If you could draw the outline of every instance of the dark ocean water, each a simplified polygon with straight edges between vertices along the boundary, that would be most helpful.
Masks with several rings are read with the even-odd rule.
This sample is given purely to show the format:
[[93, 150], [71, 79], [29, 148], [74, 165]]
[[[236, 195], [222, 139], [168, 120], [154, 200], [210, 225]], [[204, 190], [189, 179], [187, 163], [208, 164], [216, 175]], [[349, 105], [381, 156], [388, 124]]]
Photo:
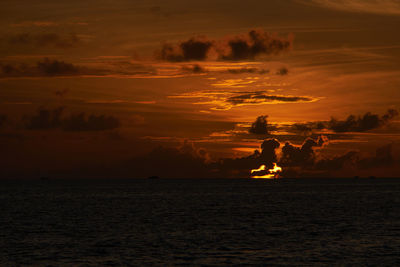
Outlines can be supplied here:
[[400, 179], [300, 179], [275, 181], [235, 180], [160, 180], [12, 181], [0, 181], [0, 266], [32, 265], [45, 266], [71, 265], [75, 266], [122, 265], [146, 266], [153, 265], [171, 266], [180, 265], [285, 265], [361, 265], [400, 266]]

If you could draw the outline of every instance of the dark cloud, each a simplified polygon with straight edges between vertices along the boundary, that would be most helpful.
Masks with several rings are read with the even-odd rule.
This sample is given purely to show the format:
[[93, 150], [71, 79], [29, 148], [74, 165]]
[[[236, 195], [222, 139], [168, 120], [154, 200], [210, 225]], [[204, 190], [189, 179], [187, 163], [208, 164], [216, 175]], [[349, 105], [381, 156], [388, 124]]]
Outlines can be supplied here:
[[26, 64], [20, 63], [22, 64], [17, 65], [15, 64], [8, 64], [0, 63], [0, 68], [1, 70], [0, 77], [11, 77], [28, 76], [32, 76], [34, 72], [32, 68]]
[[37, 69], [46, 76], [48, 76], [67, 75], [67, 76], [80, 74], [80, 69], [74, 65], [70, 63], [68, 63], [61, 61], [55, 60], [51, 60], [46, 58], [42, 61], [37, 63]]
[[241, 74], [250, 73], [265, 74], [269, 73], [269, 70], [254, 68], [242, 67], [244, 68], [237, 68], [227, 69], [227, 73], [228, 72], [232, 74]]
[[359, 153], [355, 151], [351, 151], [341, 155], [337, 155], [331, 158], [327, 159], [322, 159], [315, 163], [315, 169], [327, 173], [334, 171], [335, 172], [339, 171], [343, 169], [353, 168], [353, 166], [356, 166], [358, 161]]
[[180, 44], [183, 54], [183, 59], [187, 61], [188, 60], [205, 60], [207, 56], [207, 54], [210, 49], [212, 45], [212, 42], [205, 40], [197, 40], [193, 38], [189, 40]]
[[279, 163], [283, 166], [302, 166], [313, 165], [315, 160], [315, 154], [314, 147], [320, 147], [326, 143], [327, 139], [321, 136], [316, 140], [309, 138], [305, 140], [303, 144], [299, 147], [291, 144], [292, 143], [286, 142], [282, 149], [282, 156]]
[[39, 48], [42, 47], [68, 48], [73, 47], [77, 45], [81, 42], [80, 38], [74, 34], [64, 35], [64, 36], [57, 33], [41, 33], [37, 34], [27, 33], [19, 33], [21, 34], [16, 34], [3, 37], [2, 40], [9, 44], [14, 46], [23, 45], [34, 46]]
[[271, 104], [292, 103], [296, 103], [313, 102], [319, 99], [307, 96], [293, 96], [275, 95], [271, 95], [266, 91], [205, 91], [185, 93], [169, 96], [171, 98], [187, 98], [192, 100], [190, 101], [197, 100], [193, 103], [209, 104], [214, 106], [210, 109], [217, 110], [228, 110], [233, 108], [237, 106], [256, 105]]
[[34, 116], [26, 116], [22, 119], [27, 129], [32, 130], [37, 130], [60, 129], [64, 131], [98, 131], [109, 130], [114, 129], [120, 127], [120, 120], [112, 116], [100, 115], [94, 115], [92, 114], [87, 116], [85, 113], [75, 114], [67, 116], [63, 116], [64, 110], [63, 106], [58, 108], [50, 109], [40, 108]]
[[210, 171], [208, 162], [209, 156], [205, 150], [201, 148], [196, 148], [192, 142], [184, 142], [179, 148], [170, 148], [159, 146], [146, 155], [132, 159], [119, 168], [123, 172], [128, 173], [132, 171], [135, 175], [141, 177], [158, 176], [162, 178], [199, 178], [210, 177]]
[[273, 163], [277, 162], [277, 156], [275, 152], [276, 149], [280, 147], [280, 144], [278, 140], [274, 139], [270, 139], [263, 141], [263, 143], [261, 145], [262, 153], [261, 151], [260, 159], [261, 159], [263, 164], [264, 164], [268, 167], [272, 167], [273, 165]]
[[45, 58], [34, 65], [30, 65], [23, 63], [17, 64], [13, 64], [9, 63], [5, 64], [0, 63], [0, 77], [38, 77], [67, 76], [90, 75], [104, 75], [104, 71], [100, 70], [90, 69], [73, 64], [58, 60]]
[[263, 115], [258, 117], [255, 122], [253, 122], [249, 130], [249, 133], [256, 134], [267, 134], [269, 133], [268, 128], [268, 124], [267, 120], [268, 116], [267, 115]]
[[[336, 155], [326, 158], [321, 157], [321, 155], [315, 151], [315, 148], [324, 146], [328, 141], [326, 137], [321, 136], [317, 139], [308, 138], [301, 146], [295, 146], [287, 142], [282, 148], [282, 154], [278, 164], [283, 167], [282, 176], [287, 177], [307, 176], [314, 177], [331, 177], [340, 176], [348, 177], [362, 173], [366, 170], [371, 170], [381, 168], [388, 168], [392, 166], [396, 163], [392, 150], [392, 144], [385, 145], [376, 149], [375, 155], [371, 156], [364, 155], [357, 151], [350, 151], [340, 155]], [[380, 176], [385, 175], [381, 173]]]
[[258, 91], [254, 92], [251, 92], [243, 94], [236, 95], [228, 98], [227, 101], [228, 102], [235, 105], [248, 104], [257, 104], [267, 102], [275, 102], [273, 101], [282, 102], [310, 102], [314, 100], [313, 98], [302, 96], [290, 96], [270, 95], [266, 94], [265, 91]]
[[394, 118], [398, 116], [398, 111], [394, 109], [389, 109], [384, 115], [380, 116], [377, 114], [372, 114], [370, 111], [361, 116], [352, 115], [348, 116], [346, 120], [338, 120], [332, 117], [330, 121], [322, 121], [302, 123], [297, 123], [292, 125], [289, 129], [295, 132], [310, 132], [313, 130], [319, 130], [326, 129], [331, 130], [337, 133], [354, 132], [363, 132], [379, 128], [386, 125], [391, 122]]
[[289, 74], [289, 70], [285, 67], [283, 67], [279, 69], [276, 73], [278, 75], [283, 75], [281, 76], [287, 75]]
[[31, 117], [25, 116], [23, 119], [26, 125], [26, 128], [30, 130], [42, 130], [60, 128], [62, 127], [62, 119], [61, 117], [64, 109], [63, 107], [59, 107], [52, 110], [44, 109], [45, 108], [40, 108], [35, 115]]
[[183, 66], [182, 69], [183, 71], [188, 72], [194, 73], [196, 74], [203, 73], [207, 72], [205, 71], [207, 70], [198, 64], [194, 64], [190, 66]]
[[66, 76], [82, 76], [80, 75], [97, 76], [116, 75], [118, 76], [125, 75], [129, 76], [134, 75], [154, 75], [158, 72], [151, 66], [147, 66], [140, 64], [135, 64], [131, 62], [124, 61], [112, 62], [102, 62], [103, 65], [97, 68], [89, 67], [66, 62], [61, 60], [45, 58], [33, 64], [31, 63], [4, 62], [0, 64], [0, 78], [33, 77], [43, 77]]
[[319, 130], [328, 129], [327, 123], [329, 123], [326, 121], [316, 121], [318, 122], [314, 122], [296, 123], [288, 126], [288, 130], [297, 134], [310, 134], [315, 130]]
[[225, 60], [232, 60], [236, 61], [245, 60], [252, 60], [258, 57], [268, 55], [274, 55], [290, 50], [292, 46], [292, 42], [291, 38], [281, 38], [275, 35], [265, 32], [261, 30], [252, 30], [246, 35], [241, 36], [237, 36], [227, 40], [224, 51], [222, 53], [221, 58]]
[[202, 61], [207, 59], [208, 53], [213, 44], [212, 42], [205, 39], [200, 39], [192, 38], [188, 40], [183, 42], [182, 42], [177, 46], [173, 46], [168, 44], [164, 44], [161, 50], [160, 55], [161, 59], [163, 60], [175, 62], [192, 61]]
[[0, 64], [1, 70], [1, 77], [24, 77], [47, 76], [57, 76], [61, 75], [70, 76], [77, 75], [81, 74], [83, 70], [73, 64], [64, 62], [65, 61], [51, 60], [47, 58], [43, 60], [36, 63], [36, 65], [32, 66], [25, 64]]
[[[393, 166], [396, 162], [394, 158], [393, 152], [393, 148], [392, 144], [388, 144], [377, 148], [374, 155], [370, 156], [361, 155], [361, 153], [357, 151], [350, 151], [342, 155], [336, 156], [326, 159], [322, 159], [316, 162], [315, 163], [314, 169], [318, 171], [322, 171], [328, 175], [336, 175], [342, 172], [342, 175], [346, 176], [350, 173], [356, 174], [364, 170], [368, 170], [369, 172], [373, 169], [383, 168], [387, 168]], [[385, 173], [380, 173], [380, 176], [385, 175]]]
[[363, 158], [359, 159], [357, 163], [358, 167], [362, 169], [366, 169], [378, 167], [383, 166], [388, 166], [392, 165], [395, 161], [392, 150], [393, 150], [393, 146], [392, 144], [388, 144], [381, 147], [377, 148], [375, 155], [371, 157]]
[[159, 58], [166, 61], [176, 62], [189, 61], [202, 61], [207, 60], [212, 49], [220, 60], [238, 61], [245, 60], [253, 60], [259, 57], [278, 54], [290, 50], [292, 46], [292, 37], [282, 38], [276, 35], [265, 32], [261, 30], [251, 30], [248, 34], [236, 36], [222, 40], [210, 40], [204, 37], [202, 38], [190, 38], [189, 40], [181, 42], [176, 45], [166, 44], [162, 46], [161, 50], [157, 52]]
[[[316, 128], [325, 129], [327, 122], [317, 122], [302, 124], [290, 125], [292, 131], [295, 127], [297, 132], [308, 133], [310, 137], [305, 139], [304, 135], [282, 134], [275, 135], [276, 132], [289, 130], [284, 126], [269, 125], [267, 115], [257, 117], [259, 118], [248, 128], [242, 125], [240, 129], [246, 129], [251, 134], [258, 134], [272, 137], [279, 138], [280, 142], [287, 140], [282, 147], [279, 157], [266, 162], [275, 162], [283, 168], [281, 175], [285, 177], [328, 177], [343, 176], [350, 177], [364, 174], [370, 170], [376, 175], [382, 176], [384, 174], [377, 172], [378, 168], [391, 168], [397, 164], [392, 152], [392, 145], [386, 145], [377, 149], [375, 156], [368, 156], [357, 151], [352, 151], [341, 154], [332, 155], [330, 152], [328, 158], [323, 148], [328, 145], [328, 138], [343, 138], [346, 136], [335, 133], [331, 133], [327, 135], [317, 135], [311, 131]], [[254, 154], [248, 157], [244, 158], [225, 160], [227, 162], [233, 162], [239, 166], [246, 158], [246, 163], [240, 173], [244, 176], [246, 168], [251, 169], [249, 166], [260, 164], [260, 160], [259, 153], [255, 152]], [[242, 140], [249, 136], [241, 130], [231, 135], [238, 140]], [[383, 122], [393, 118], [397, 112], [389, 111], [386, 114], [380, 117]], [[295, 145], [290, 142], [304, 142], [300, 145]], [[234, 163], [231, 166], [235, 171]], [[253, 168], [257, 169], [260, 165]]]
[[329, 129], [330, 129], [336, 132], [363, 132], [374, 129], [378, 128], [386, 124], [390, 121], [395, 117], [398, 116], [398, 111], [393, 109], [389, 109], [386, 114], [382, 116], [376, 115], [378, 114], [373, 114], [369, 112], [361, 116], [356, 117], [355, 115], [350, 115], [347, 119], [343, 121], [337, 120], [333, 118], [329, 121], [328, 125]]
[[303, 133], [307, 133], [312, 132], [313, 128], [309, 125], [305, 123], [296, 123], [292, 125], [291, 124], [291, 129], [295, 132]]
[[69, 117], [64, 119], [62, 129], [66, 131], [98, 131], [109, 130], [114, 129], [120, 127], [120, 120], [112, 116], [100, 115], [92, 115], [86, 116], [85, 112], [76, 115], [72, 115]]
[[276, 139], [267, 139], [261, 145], [261, 152], [257, 150], [250, 156], [238, 158], [225, 158], [214, 161], [211, 160], [206, 150], [202, 148], [197, 148], [192, 142], [184, 142], [179, 148], [168, 148], [160, 146], [144, 156], [134, 158], [117, 169], [125, 173], [131, 172], [141, 177], [158, 176], [164, 178], [246, 178], [250, 177], [250, 170], [257, 168], [261, 165], [267, 165], [270, 169], [277, 160], [276, 150], [281, 145]]

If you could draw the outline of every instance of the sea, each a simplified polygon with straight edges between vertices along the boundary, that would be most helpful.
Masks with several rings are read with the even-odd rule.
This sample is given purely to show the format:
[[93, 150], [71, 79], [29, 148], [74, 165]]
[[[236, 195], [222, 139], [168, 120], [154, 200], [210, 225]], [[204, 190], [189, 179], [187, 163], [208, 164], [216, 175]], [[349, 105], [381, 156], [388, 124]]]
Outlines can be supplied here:
[[400, 179], [329, 179], [289, 179], [267, 180], [237, 179], [166, 179], [46, 180], [0, 180], [0, 266], [344, 266], [400, 266]]

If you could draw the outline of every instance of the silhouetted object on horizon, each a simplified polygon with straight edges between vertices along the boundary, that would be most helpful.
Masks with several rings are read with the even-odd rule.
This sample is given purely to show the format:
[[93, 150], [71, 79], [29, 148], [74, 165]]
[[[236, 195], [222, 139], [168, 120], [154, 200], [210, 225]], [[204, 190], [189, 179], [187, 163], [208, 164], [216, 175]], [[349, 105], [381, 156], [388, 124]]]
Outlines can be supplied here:
[[148, 177], [148, 179], [160, 179], [160, 177], [158, 176], [152, 176]]

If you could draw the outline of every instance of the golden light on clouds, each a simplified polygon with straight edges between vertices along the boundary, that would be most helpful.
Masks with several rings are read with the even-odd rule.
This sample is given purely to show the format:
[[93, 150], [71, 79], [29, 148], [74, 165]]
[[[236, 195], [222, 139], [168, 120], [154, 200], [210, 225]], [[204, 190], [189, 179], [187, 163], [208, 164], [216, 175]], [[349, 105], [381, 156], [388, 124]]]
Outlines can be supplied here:
[[229, 110], [235, 107], [246, 106], [270, 104], [307, 103], [315, 102], [320, 99], [316, 97], [287, 95], [281, 95], [271, 94], [270, 90], [254, 91], [201, 91], [168, 96], [169, 98], [178, 99], [193, 99], [192, 104], [201, 105], [209, 105], [211, 110]]
[[[175, 175], [183, 169], [171, 167], [170, 160], [178, 158], [197, 170], [187, 170], [187, 177], [204, 170], [204, 177], [214, 177], [223, 162], [233, 161], [219, 177], [248, 177], [250, 168], [264, 164], [259, 169], [269, 178], [282, 167], [285, 175], [304, 171], [308, 168], [332, 175], [350, 165], [359, 170], [379, 166], [395, 169], [392, 176], [400, 175], [400, 168], [392, 162], [398, 162], [399, 126], [396, 116], [399, 109], [400, 63], [400, 38], [398, 32], [399, 0], [329, 0], [257, 1], [257, 8], [241, 0], [227, 8], [225, 1], [186, 2], [182, 0], [160, 1], [114, 1], [98, 0], [83, 7], [72, 1], [44, 1], [39, 5], [34, 1], [22, 0], [18, 5], [12, 0], [3, 0], [0, 6], [4, 14], [0, 24], [0, 147], [5, 148], [0, 155], [9, 161], [0, 166], [0, 170], [17, 173], [21, 169], [7, 166], [25, 166], [29, 175], [39, 169], [61, 173], [65, 170], [78, 170], [82, 164], [116, 166], [122, 161], [149, 154], [141, 163], [159, 160]], [[195, 143], [214, 159], [214, 164], [204, 166], [199, 154], [172, 150], [185, 141]], [[263, 160], [267, 147], [255, 152], [270, 137], [283, 145], [278, 151], [288, 156]], [[300, 146], [309, 138], [317, 140], [319, 135], [327, 135], [330, 142], [322, 147], [306, 142], [309, 146]], [[357, 161], [345, 154], [349, 151], [359, 151], [375, 160]], [[152, 175], [133, 167], [125, 176]], [[269, 117], [261, 127], [252, 127], [259, 116]], [[374, 156], [378, 148], [393, 143], [393, 151], [385, 149]], [[69, 158], [74, 159], [70, 166], [65, 166]], [[266, 16], [266, 12], [272, 12], [275, 16]], [[153, 151], [159, 145], [165, 149]], [[37, 158], [37, 151], [44, 155]]]
[[[282, 168], [277, 165], [277, 163], [273, 163], [274, 167], [271, 169], [266, 170], [266, 165], [262, 165], [257, 169], [255, 169], [251, 170], [251, 178], [256, 179], [272, 179], [279, 178], [279, 174], [282, 172]], [[256, 175], [262, 173], [267, 173], [263, 175]]]

